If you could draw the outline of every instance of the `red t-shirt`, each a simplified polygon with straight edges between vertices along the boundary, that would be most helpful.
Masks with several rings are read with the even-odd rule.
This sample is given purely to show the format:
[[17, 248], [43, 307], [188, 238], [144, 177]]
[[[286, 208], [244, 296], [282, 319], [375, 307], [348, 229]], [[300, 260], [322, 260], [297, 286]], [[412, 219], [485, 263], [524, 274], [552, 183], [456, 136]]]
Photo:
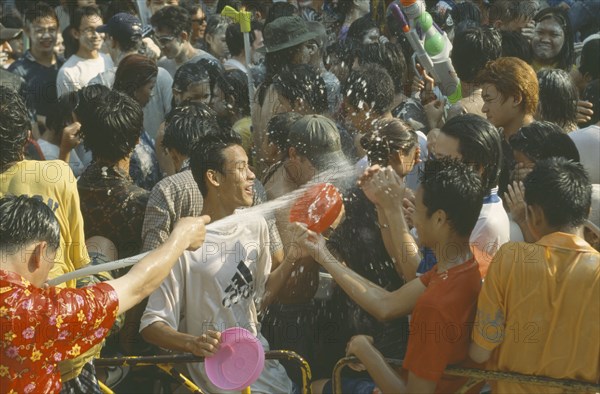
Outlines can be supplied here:
[[478, 295], [481, 288], [481, 279], [477, 262], [473, 259], [454, 267], [443, 273], [438, 273], [436, 265], [428, 272], [419, 278], [427, 288], [416, 303], [411, 319], [407, 352], [402, 367], [423, 379], [437, 382], [436, 393], [443, 393], [454, 392], [464, 384], [467, 379], [459, 377], [442, 376], [445, 368], [449, 365], [456, 364], [468, 358], [468, 351], [470, 343], [471, 330], [475, 314]]
[[117, 294], [109, 284], [103, 283], [79, 289], [60, 288], [39, 289], [16, 273], [0, 270], [0, 331], [2, 338], [0, 358], [0, 393], [46, 393], [59, 392], [62, 385], [57, 363], [65, 359], [75, 358], [103, 340], [112, 326], [117, 315], [118, 305]]

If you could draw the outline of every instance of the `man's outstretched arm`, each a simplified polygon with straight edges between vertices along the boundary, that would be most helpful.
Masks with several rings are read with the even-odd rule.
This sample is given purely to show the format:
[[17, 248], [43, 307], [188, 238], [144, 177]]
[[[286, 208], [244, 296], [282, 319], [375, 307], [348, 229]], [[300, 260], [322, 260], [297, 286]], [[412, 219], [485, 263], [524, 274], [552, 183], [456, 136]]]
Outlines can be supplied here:
[[305, 234], [302, 242], [312, 257], [330, 273], [336, 282], [346, 293], [356, 303], [380, 321], [386, 321], [409, 314], [413, 309], [419, 296], [427, 289], [419, 279], [414, 279], [394, 292], [390, 292], [380, 287], [359, 275], [338, 261], [327, 248], [323, 237], [305, 228]]
[[119, 300], [119, 313], [123, 313], [139, 303], [157, 288], [169, 273], [174, 265], [185, 250], [195, 250], [203, 244], [206, 232], [204, 226], [210, 222], [210, 217], [203, 216], [198, 218], [183, 218], [179, 220], [170, 236], [165, 243], [135, 264], [127, 274], [117, 279], [106, 282], [112, 286], [116, 292]]

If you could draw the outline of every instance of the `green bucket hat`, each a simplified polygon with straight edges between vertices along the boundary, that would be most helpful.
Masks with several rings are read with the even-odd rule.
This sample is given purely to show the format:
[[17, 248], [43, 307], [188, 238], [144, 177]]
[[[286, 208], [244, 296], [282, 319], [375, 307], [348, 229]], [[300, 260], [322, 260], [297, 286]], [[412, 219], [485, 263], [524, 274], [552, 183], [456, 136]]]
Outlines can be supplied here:
[[266, 25], [264, 31], [264, 46], [256, 50], [263, 53], [272, 53], [295, 46], [312, 39], [315, 39], [318, 35], [318, 31], [310, 31], [307, 22], [298, 16], [290, 16], [286, 17], [280, 17]]

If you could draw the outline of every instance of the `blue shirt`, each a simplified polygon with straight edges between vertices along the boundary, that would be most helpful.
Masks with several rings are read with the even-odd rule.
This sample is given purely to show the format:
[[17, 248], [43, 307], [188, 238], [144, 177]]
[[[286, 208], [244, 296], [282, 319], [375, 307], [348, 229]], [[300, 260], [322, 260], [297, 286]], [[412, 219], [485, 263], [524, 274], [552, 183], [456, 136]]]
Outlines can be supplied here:
[[12, 64], [7, 70], [22, 77], [25, 81], [24, 95], [26, 99], [26, 103], [29, 110], [43, 116], [47, 116], [52, 110], [52, 104], [57, 103], [56, 84], [58, 71], [64, 63], [65, 59], [57, 56], [55, 64], [47, 67], [37, 62], [37, 61], [28, 49], [24, 55]]

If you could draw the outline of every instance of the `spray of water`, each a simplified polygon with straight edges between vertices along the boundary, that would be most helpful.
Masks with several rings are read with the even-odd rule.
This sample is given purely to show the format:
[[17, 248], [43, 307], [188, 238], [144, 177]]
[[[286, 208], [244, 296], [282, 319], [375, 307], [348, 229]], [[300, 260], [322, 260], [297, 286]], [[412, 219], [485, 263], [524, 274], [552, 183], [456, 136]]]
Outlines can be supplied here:
[[[292, 206], [294, 202], [304, 194], [306, 190], [315, 184], [325, 182], [335, 185], [343, 195], [354, 183], [356, 179], [356, 172], [355, 167], [346, 162], [336, 162], [331, 165], [329, 170], [324, 171], [315, 176], [315, 178], [301, 188], [280, 197], [276, 199], [259, 205], [238, 210], [235, 214], [211, 223], [206, 226], [207, 232], [221, 232], [226, 230], [239, 223], [243, 223], [245, 217], [256, 216], [258, 215], [267, 218], [273, 217], [276, 211], [288, 208]], [[135, 264], [148, 254], [148, 252], [134, 256], [99, 265], [90, 266], [71, 272], [48, 281], [48, 285], [55, 286], [61, 283], [81, 277], [95, 274], [106, 271], [111, 271], [131, 266]]]

